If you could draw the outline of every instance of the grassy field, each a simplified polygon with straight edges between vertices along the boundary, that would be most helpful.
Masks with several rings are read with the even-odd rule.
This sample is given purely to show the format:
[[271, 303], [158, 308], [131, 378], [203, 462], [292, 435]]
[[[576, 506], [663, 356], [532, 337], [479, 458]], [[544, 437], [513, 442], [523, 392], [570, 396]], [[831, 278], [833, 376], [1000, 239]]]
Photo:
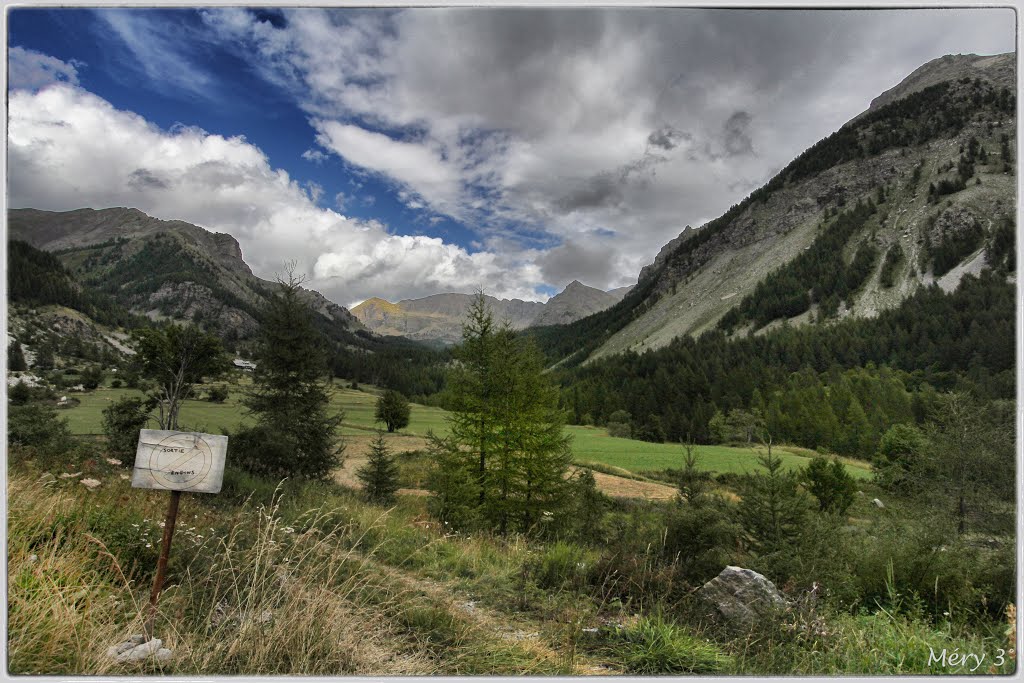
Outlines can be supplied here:
[[[654, 471], [682, 467], [683, 449], [679, 444], [657, 444], [608, 436], [606, 429], [594, 427], [568, 426], [567, 431], [573, 438], [573, 449], [576, 460], [581, 463], [602, 463], [634, 472]], [[185, 429], [215, 433], [251, 422], [240, 402], [248, 383], [229, 384], [230, 395], [222, 405], [201, 400], [186, 400], [181, 413], [180, 425]], [[333, 395], [332, 408], [345, 411], [342, 435], [349, 437], [364, 437], [380, 426], [373, 420], [377, 395], [372, 387], [355, 390], [337, 384]], [[127, 395], [142, 395], [137, 390], [104, 388], [89, 393], [73, 395], [82, 402], [78, 406], [62, 410], [61, 415], [67, 418], [73, 435], [101, 434], [102, 409], [113, 401]], [[697, 446], [701, 468], [720, 473], [741, 473], [755, 471], [759, 467], [757, 457], [765, 449], [718, 446]], [[423, 437], [431, 430], [440, 435], [447, 433], [446, 413], [443, 409], [413, 404], [411, 414], [411, 423], [403, 432], [408, 435]], [[813, 452], [803, 449], [775, 448], [788, 470], [805, 466]], [[870, 470], [866, 463], [846, 461], [847, 470], [856, 478], [870, 478]]]

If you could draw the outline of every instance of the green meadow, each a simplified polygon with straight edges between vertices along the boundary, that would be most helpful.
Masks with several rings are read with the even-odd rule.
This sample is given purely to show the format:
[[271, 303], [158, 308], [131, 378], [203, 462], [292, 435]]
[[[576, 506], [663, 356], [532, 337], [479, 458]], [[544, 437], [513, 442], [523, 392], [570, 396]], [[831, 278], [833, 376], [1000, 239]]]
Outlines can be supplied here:
[[[569, 426], [565, 429], [572, 436], [575, 459], [581, 463], [601, 463], [638, 473], [682, 468], [684, 452], [680, 444], [658, 444], [609, 436], [602, 427]], [[248, 380], [226, 384], [230, 392], [228, 399], [220, 404], [202, 400], [185, 400], [179, 423], [183, 429], [220, 433], [251, 421], [240, 401], [248, 385]], [[80, 401], [79, 405], [61, 410], [61, 415], [67, 419], [73, 435], [102, 434], [102, 409], [123, 396], [142, 396], [138, 390], [102, 387], [93, 392], [70, 395]], [[332, 399], [333, 408], [345, 411], [342, 436], [362, 435], [381, 426], [373, 421], [377, 394], [371, 386], [354, 391], [337, 382]], [[703, 445], [696, 447], [702, 469], [720, 473], [741, 473], [757, 471], [758, 457], [766, 449]], [[447, 433], [446, 412], [439, 408], [413, 404], [410, 425], [402, 432], [424, 437], [430, 430], [441, 435]], [[810, 451], [782, 446], [775, 449], [787, 469], [803, 468], [809, 461]], [[846, 467], [855, 478], [869, 478], [871, 468], [865, 463], [848, 461]], [[201, 397], [206, 393], [204, 388], [198, 392]]]

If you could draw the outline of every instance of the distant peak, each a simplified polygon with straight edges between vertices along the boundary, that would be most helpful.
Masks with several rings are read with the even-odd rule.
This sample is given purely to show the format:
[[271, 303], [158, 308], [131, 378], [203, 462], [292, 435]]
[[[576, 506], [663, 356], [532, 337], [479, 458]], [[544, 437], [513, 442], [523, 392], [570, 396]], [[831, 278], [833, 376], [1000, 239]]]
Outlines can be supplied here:
[[395, 306], [395, 304], [379, 297], [372, 297], [355, 306], [356, 308], [372, 306], [372, 305]]

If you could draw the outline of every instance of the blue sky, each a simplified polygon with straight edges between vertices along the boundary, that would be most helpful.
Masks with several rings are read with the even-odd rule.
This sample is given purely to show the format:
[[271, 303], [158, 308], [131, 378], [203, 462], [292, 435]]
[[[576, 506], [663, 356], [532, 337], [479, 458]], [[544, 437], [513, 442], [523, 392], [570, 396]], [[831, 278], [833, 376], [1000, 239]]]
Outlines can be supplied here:
[[1009, 9], [918, 11], [759, 11], [672, 9], [491, 10], [487, 9], [39, 9], [9, 9], [9, 205], [55, 210], [128, 205], [164, 219], [181, 219], [236, 236], [257, 275], [271, 276], [292, 260], [313, 286], [345, 306], [375, 295], [393, 300], [481, 288], [498, 296], [542, 300], [575, 279], [605, 289], [630, 284], [666, 241], [721, 214], [803, 150], [866, 108], [870, 100], [931, 58], [955, 52], [989, 54], [1013, 50], [1015, 14]]

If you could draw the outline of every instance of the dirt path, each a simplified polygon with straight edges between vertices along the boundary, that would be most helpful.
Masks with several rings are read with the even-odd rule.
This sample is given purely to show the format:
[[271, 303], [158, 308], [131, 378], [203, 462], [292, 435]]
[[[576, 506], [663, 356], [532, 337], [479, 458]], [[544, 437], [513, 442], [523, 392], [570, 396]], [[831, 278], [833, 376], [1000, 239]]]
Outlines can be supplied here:
[[[422, 594], [435, 606], [442, 608], [468, 625], [483, 640], [493, 638], [512, 642], [539, 662], [554, 667], [565, 664], [571, 655], [560, 650], [540, 634], [546, 624], [528, 618], [520, 613], [510, 614], [489, 608], [472, 599], [453, 584], [419, 576], [391, 565], [376, 562], [382, 575], [392, 584], [399, 587], [404, 594]], [[571, 675], [609, 675], [621, 673], [599, 663], [588, 661], [578, 651], [572, 656]]]

